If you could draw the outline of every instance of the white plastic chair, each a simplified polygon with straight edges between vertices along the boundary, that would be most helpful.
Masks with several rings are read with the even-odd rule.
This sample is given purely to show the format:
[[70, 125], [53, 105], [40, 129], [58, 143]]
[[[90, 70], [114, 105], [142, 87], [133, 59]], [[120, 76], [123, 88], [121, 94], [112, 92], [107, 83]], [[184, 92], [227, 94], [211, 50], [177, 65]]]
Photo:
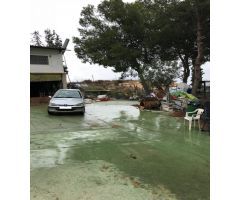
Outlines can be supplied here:
[[[186, 112], [186, 114], [184, 118], [184, 126], [185, 124], [185, 120], [188, 120], [189, 122], [189, 131], [191, 131], [192, 121], [194, 121], [194, 128], [195, 126], [195, 121], [198, 120], [199, 129], [200, 131], [200, 118], [204, 111], [204, 109], [200, 109], [200, 108], [192, 112]], [[189, 115], [192, 114], [191, 116]]]

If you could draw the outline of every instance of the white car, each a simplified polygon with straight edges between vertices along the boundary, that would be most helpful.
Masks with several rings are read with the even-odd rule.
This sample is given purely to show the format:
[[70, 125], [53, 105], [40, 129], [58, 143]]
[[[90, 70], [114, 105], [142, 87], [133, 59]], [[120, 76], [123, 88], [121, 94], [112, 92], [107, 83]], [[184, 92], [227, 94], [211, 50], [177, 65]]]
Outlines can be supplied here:
[[49, 97], [51, 98], [48, 107], [48, 112], [49, 114], [58, 113], [79, 113], [84, 114], [85, 112], [85, 108], [84, 99], [82, 94], [79, 89], [60, 89], [55, 93], [53, 97]]

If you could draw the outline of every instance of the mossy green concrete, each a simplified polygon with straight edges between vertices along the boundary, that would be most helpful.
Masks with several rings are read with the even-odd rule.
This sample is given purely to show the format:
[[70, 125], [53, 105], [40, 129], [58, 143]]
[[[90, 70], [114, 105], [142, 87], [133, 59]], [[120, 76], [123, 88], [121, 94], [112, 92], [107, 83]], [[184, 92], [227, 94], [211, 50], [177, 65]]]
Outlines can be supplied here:
[[[56, 169], [55, 176], [47, 181], [56, 181], [54, 192], [56, 193], [59, 184], [68, 185], [73, 179], [61, 182], [59, 178], [64, 171], [70, 170], [73, 165], [76, 171], [76, 164], [82, 165], [79, 170], [83, 170], [84, 163], [102, 161], [114, 166], [113, 171], [129, 178], [136, 179], [148, 193], [144, 193], [136, 188], [136, 190], [129, 190], [125, 186], [123, 191], [121, 180], [116, 186], [114, 190], [122, 189], [123, 193], [129, 192], [129, 199], [139, 199], [139, 194], [143, 195], [145, 199], [159, 199], [206, 200], [210, 198], [209, 171], [209, 151], [210, 144], [209, 133], [202, 133], [196, 128], [189, 132], [187, 126], [183, 126], [183, 119], [171, 117], [165, 112], [155, 113], [144, 111], [140, 111], [136, 108], [130, 105], [136, 102], [115, 101], [110, 102], [101, 102], [87, 105], [85, 116], [77, 116], [73, 115], [65, 116], [48, 116], [45, 106], [35, 106], [31, 107], [31, 178], [32, 198], [36, 199], [44, 193], [39, 189], [34, 191], [39, 183], [43, 189], [45, 182], [39, 177]], [[96, 194], [88, 194], [90, 199], [97, 199]], [[170, 195], [160, 197], [165, 192]], [[98, 168], [96, 166], [92, 172], [95, 173]], [[156, 193], [160, 196], [150, 196]], [[113, 196], [111, 199], [120, 199]], [[63, 197], [62, 190], [59, 195]], [[72, 196], [70, 200], [76, 198]], [[132, 195], [135, 191], [136, 195]]]

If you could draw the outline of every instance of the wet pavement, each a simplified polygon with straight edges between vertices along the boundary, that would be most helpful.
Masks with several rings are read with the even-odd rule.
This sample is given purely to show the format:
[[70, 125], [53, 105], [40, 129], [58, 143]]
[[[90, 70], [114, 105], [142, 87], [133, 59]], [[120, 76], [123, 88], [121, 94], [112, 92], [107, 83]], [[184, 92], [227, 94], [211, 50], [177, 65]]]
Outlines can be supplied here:
[[181, 200], [205, 200], [209, 199], [210, 188], [209, 181], [210, 138], [208, 133], [199, 132], [197, 128], [193, 128], [189, 133], [188, 127], [183, 125], [183, 118], [176, 118], [168, 116], [166, 112], [156, 112], [142, 111], [131, 105], [137, 103], [132, 101], [110, 101], [108, 102], [99, 102], [86, 105], [86, 112], [84, 116], [78, 115], [66, 115], [48, 116], [46, 105], [31, 106], [31, 119], [30, 123], [31, 133], [31, 200], [156, 200], [176, 199]]

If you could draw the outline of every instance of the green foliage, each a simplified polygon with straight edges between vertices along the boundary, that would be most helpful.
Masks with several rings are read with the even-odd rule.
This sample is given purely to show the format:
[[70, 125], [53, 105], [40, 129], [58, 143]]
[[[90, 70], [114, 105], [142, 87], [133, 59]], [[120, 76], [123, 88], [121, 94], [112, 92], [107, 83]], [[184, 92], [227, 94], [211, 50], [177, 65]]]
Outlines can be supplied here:
[[42, 42], [41, 41], [41, 34], [40, 36], [39, 31], [34, 31], [32, 34], [32, 36], [31, 43], [36, 46], [43, 46]]
[[62, 41], [59, 35], [57, 34], [55, 34], [55, 39], [54, 43], [55, 41], [55, 46], [61, 48], [62, 46]]
[[[187, 0], [183, 1], [155, 1], [154, 5], [156, 9], [163, 7], [165, 8], [164, 12], [156, 14], [157, 21], [163, 22], [163, 24], [156, 25], [162, 27], [162, 31], [160, 33], [160, 37], [166, 42], [161, 42], [163, 48], [169, 51], [179, 59], [181, 60], [183, 68], [183, 72], [182, 77], [184, 82], [186, 82], [190, 74], [190, 66], [194, 65], [198, 53], [197, 44], [197, 23], [196, 2], [198, 1], [192, 0]], [[203, 63], [209, 60], [209, 56], [210, 52], [209, 50], [210, 42], [210, 37], [209, 33], [210, 31], [209, 0], [201, 0], [201, 15], [204, 22], [203, 30], [204, 34], [204, 40], [203, 38], [204, 48]]]
[[175, 79], [179, 77], [179, 68], [180, 70], [179, 64], [175, 61], [169, 61], [163, 62], [159, 60], [155, 60], [154, 64], [148, 67], [146, 71], [145, 71], [143, 75], [146, 80], [148, 80], [149, 83], [151, 87], [155, 87], [159, 88], [164, 87], [168, 87], [173, 81]]
[[45, 41], [48, 47], [54, 47], [54, 34], [55, 32], [52, 33], [50, 29], [47, 29], [44, 31], [45, 35]]
[[151, 64], [152, 60], [160, 57], [159, 44], [156, 44], [151, 36], [155, 34], [152, 29], [151, 18], [152, 13], [147, 10], [143, 3], [139, 2], [133, 3], [124, 3], [120, 0], [112, 0], [108, 1], [104, 0], [96, 9], [94, 6], [90, 5], [84, 8], [81, 13], [81, 17], [79, 21], [80, 26], [79, 30], [80, 38], [76, 37], [72, 38], [75, 45], [75, 51], [78, 57], [85, 62], [96, 63], [104, 66], [105, 67], [113, 67], [115, 72], [122, 72], [124, 73], [133, 71], [137, 72], [146, 90], [148, 89], [141, 77], [146, 67], [146, 64]]
[[[148, 73], [152, 73], [152, 69], [161, 76], [161, 84], [166, 84], [165, 77], [169, 78], [178, 76], [177, 71], [172, 63], [176, 63], [180, 59], [184, 68], [185, 80], [189, 75], [189, 67], [191, 64], [190, 60], [194, 61], [197, 55], [196, 36], [196, 7], [193, 0], [187, 0], [183, 1], [177, 0], [139, 0], [133, 3], [125, 3], [120, 0], [104, 0], [96, 7], [89, 5], [82, 10], [79, 22], [79, 37], [73, 37], [73, 41], [75, 45], [74, 49], [78, 58], [85, 62], [96, 63], [106, 67], [113, 67], [115, 72], [123, 72], [122, 77], [138, 75], [146, 91], [149, 89], [146, 79]], [[205, 60], [209, 59], [209, 53], [208, 49], [209, 45], [208, 24], [204, 24], [204, 31], [206, 34], [204, 42], [205, 43], [204, 58]], [[164, 65], [158, 63], [166, 63], [167, 61], [171, 62], [169, 70], [172, 67], [170, 71], [165, 69]], [[208, 11], [203, 9], [207, 17]], [[206, 2], [210, 0], [202, 0]], [[169, 71], [169, 76], [166, 75]], [[174, 76], [171, 75], [176, 72]]]
[[[45, 38], [46, 46], [49, 47], [54, 47], [61, 48], [62, 46], [62, 41], [60, 37], [55, 31], [56, 30], [51, 31], [50, 29], [46, 29], [44, 32], [45, 34]], [[35, 31], [31, 34], [32, 36], [31, 41], [32, 45], [39, 46], [44, 46], [41, 40], [41, 34], [40, 36], [39, 31]]]
[[47, 29], [44, 31], [45, 35], [45, 41], [47, 45], [47, 47], [54, 47], [61, 48], [62, 46], [62, 41], [59, 35], [57, 34], [56, 34], [55, 30], [51, 31], [50, 29]]

